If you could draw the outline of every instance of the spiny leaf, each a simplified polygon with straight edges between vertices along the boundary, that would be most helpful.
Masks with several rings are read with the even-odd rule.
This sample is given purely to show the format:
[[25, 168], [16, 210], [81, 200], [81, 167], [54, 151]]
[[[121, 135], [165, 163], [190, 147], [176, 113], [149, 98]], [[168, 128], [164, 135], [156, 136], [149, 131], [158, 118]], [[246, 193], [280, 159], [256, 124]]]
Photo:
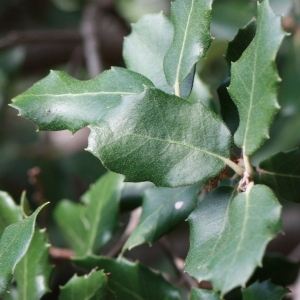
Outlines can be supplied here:
[[67, 200], [61, 202], [56, 209], [55, 214], [55, 218], [61, 229], [64, 235], [78, 256], [81, 256], [99, 252], [104, 244], [110, 239], [118, 223], [118, 219], [119, 201], [121, 196], [123, 176], [109, 172], [100, 178], [90, 190], [83, 195], [83, 201], [86, 206], [79, 204], [75, 204]]
[[260, 183], [264, 184], [272, 188], [276, 193], [282, 197], [287, 200], [296, 202], [300, 202], [300, 149], [296, 149], [286, 152], [281, 152], [276, 154], [261, 162], [258, 169], [259, 175], [258, 179]]
[[281, 19], [272, 10], [269, 5], [269, 1], [265, 0], [260, 5], [258, 2], [258, 15], [256, 35], [249, 46], [237, 62], [232, 63], [231, 74], [231, 83], [229, 88], [229, 92], [239, 111], [240, 121], [239, 127], [234, 136], [235, 142], [238, 146], [243, 147], [246, 155], [250, 155], [256, 151], [268, 137], [269, 128], [279, 107], [277, 100], [277, 84], [279, 80], [275, 65], [275, 57], [279, 47], [285, 34], [281, 26]]
[[[79, 266], [84, 268], [91, 269], [97, 267], [105, 272], [110, 274], [108, 278], [108, 286], [115, 294], [117, 299], [147, 299], [152, 300], [156, 299], [165, 300], [182, 299], [177, 289], [164, 280], [162, 276], [151, 271], [137, 262], [133, 263], [125, 259], [120, 259], [116, 260], [102, 257], [91, 256], [83, 259], [74, 259], [74, 263]], [[151, 282], [151, 288], [148, 287]]]
[[[211, 282], [215, 291], [221, 291], [222, 296], [233, 288], [241, 285], [244, 286], [256, 267], [261, 264], [262, 257], [267, 244], [281, 228], [280, 215], [281, 207], [272, 191], [268, 187], [261, 185], [255, 185], [251, 189], [244, 193], [240, 193], [232, 201], [232, 190], [227, 187], [221, 187], [215, 191], [213, 195], [209, 195], [190, 216], [189, 220], [191, 224], [191, 246], [189, 255], [187, 259], [187, 271], [199, 281], [206, 280]], [[209, 215], [209, 221], [206, 225], [207, 219]], [[214, 219], [211, 220], [212, 215]]]
[[173, 187], [196, 184], [202, 182], [218, 174], [229, 161], [229, 157], [231, 146], [231, 137], [227, 128], [216, 114], [200, 103], [191, 104], [175, 96], [166, 94], [158, 89], [146, 89], [142, 94], [135, 96], [127, 96], [123, 98], [123, 103], [112, 112], [105, 115], [100, 122], [91, 126], [88, 150], [98, 157], [107, 168], [115, 172], [124, 174], [126, 181], [136, 182], [143, 181], [152, 181], [156, 186]]
[[[185, 80], [195, 64], [200, 58], [204, 57], [209, 46], [212, 40], [210, 33], [211, 10], [212, 0], [176, 0], [172, 5], [172, 9], [171, 18], [174, 25], [174, 35], [172, 43], [165, 57], [164, 64], [164, 69], [169, 85], [177, 89], [181, 83]], [[176, 92], [177, 96], [180, 93]]]
[[29, 246], [34, 234], [35, 223], [37, 215], [40, 211], [46, 204], [41, 206], [28, 218], [13, 224], [7, 227], [4, 232], [1, 238], [0, 243], [0, 296], [2, 296], [7, 290], [11, 281], [15, 268], [17, 264], [27, 252]]
[[148, 79], [141, 75], [121, 68], [114, 68], [104, 72], [96, 78], [88, 81], [79, 81], [60, 71], [52, 71], [49, 75], [22, 94], [13, 99], [11, 106], [19, 110], [20, 114], [38, 125], [39, 130], [62, 130], [67, 129], [74, 133], [80, 129], [100, 119], [105, 112], [119, 105], [122, 94], [135, 94], [144, 91], [144, 85], [152, 87], [153, 85]]
[[40, 299], [46, 293], [50, 291], [49, 285], [50, 277], [52, 271], [52, 267], [49, 262], [49, 249], [50, 245], [47, 243], [47, 239], [45, 230], [40, 230], [36, 228], [30, 245], [27, 252], [17, 265], [15, 271], [15, 276], [17, 283], [18, 291], [18, 295], [19, 299], [28, 300]]
[[197, 203], [197, 193], [201, 187], [198, 186], [192, 186], [174, 189], [166, 188], [147, 189], [143, 200], [142, 213], [139, 223], [128, 239], [123, 248], [123, 252], [128, 249], [130, 250], [134, 247], [146, 242], [151, 244], [170, 231], [184, 221], [195, 207]]
[[280, 286], [277, 286], [273, 284], [269, 281], [265, 281], [263, 282], [257, 282], [248, 287], [244, 290], [242, 292], [243, 296], [243, 300], [281, 300], [288, 292], [289, 294], [289, 290]]
[[64, 286], [60, 287], [60, 291], [59, 300], [78, 300], [76, 299], [85, 300], [99, 300], [97, 299], [110, 300], [115, 299], [114, 294], [108, 287], [107, 278], [106, 274], [102, 271], [98, 271], [92, 270], [90, 274], [83, 276], [78, 276], [75, 274]]

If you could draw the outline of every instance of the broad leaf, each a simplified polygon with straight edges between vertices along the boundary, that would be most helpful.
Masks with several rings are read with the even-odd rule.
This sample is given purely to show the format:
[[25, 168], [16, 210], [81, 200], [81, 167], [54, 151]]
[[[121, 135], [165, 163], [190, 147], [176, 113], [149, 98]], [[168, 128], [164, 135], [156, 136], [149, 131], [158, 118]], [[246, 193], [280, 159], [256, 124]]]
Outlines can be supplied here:
[[20, 114], [38, 125], [39, 130], [59, 130], [68, 129], [73, 133], [82, 128], [94, 122], [98, 121], [105, 112], [119, 105], [121, 101], [121, 95], [128, 94], [136, 94], [144, 91], [144, 85], [152, 87], [154, 85], [146, 78], [139, 74], [120, 68], [114, 68], [104, 72], [96, 78], [88, 81], [79, 81], [60, 71], [52, 71], [49, 75], [22, 94], [13, 99], [11, 106], [19, 110]]
[[48, 254], [50, 245], [47, 243], [47, 239], [46, 235], [45, 230], [40, 230], [36, 228], [31, 242], [29, 248], [24, 256], [17, 265], [15, 271], [15, 276], [17, 283], [18, 291], [18, 295], [19, 299], [27, 300], [36, 299], [40, 299], [46, 293], [50, 291], [49, 284], [50, 276], [52, 271], [52, 267], [49, 262], [49, 256]]
[[197, 193], [201, 187], [197, 186], [193, 186], [173, 189], [167, 188], [158, 188], [146, 190], [145, 195], [143, 200], [142, 213], [139, 223], [125, 244], [122, 251], [129, 250], [136, 246], [146, 242], [151, 244], [157, 240], [177, 226], [187, 218], [197, 204]]
[[[154, 273], [139, 263], [132, 263], [125, 259], [116, 260], [103, 257], [92, 256], [84, 259], [75, 259], [74, 261], [76, 265], [89, 269], [97, 267], [104, 270], [104, 272], [109, 273], [108, 282], [108, 286], [115, 294], [117, 299], [158, 299], [163, 300], [182, 299], [178, 291], [178, 290], [165, 281], [161, 275]], [[150, 282], [151, 284], [151, 288], [149, 288]]]
[[174, 35], [172, 43], [165, 57], [164, 64], [164, 69], [169, 86], [175, 87], [176, 95], [179, 95], [179, 85], [185, 80], [197, 61], [201, 58], [205, 56], [207, 50], [212, 40], [210, 33], [211, 10], [212, 0], [176, 0], [172, 5], [172, 9], [171, 18], [174, 25]]
[[64, 235], [78, 256], [81, 256], [99, 252], [104, 244], [110, 239], [118, 223], [118, 218], [119, 204], [123, 183], [122, 185], [123, 176], [112, 173], [108, 173], [101, 177], [89, 191], [84, 194], [82, 198], [85, 205], [72, 203], [71, 201], [65, 200], [60, 203], [56, 209], [55, 214], [55, 218], [61, 229]]
[[101, 121], [91, 127], [88, 150], [100, 159], [105, 167], [114, 172], [121, 173], [126, 176], [125, 180], [133, 182], [146, 181], [152, 181], [156, 186], [175, 187], [202, 182], [216, 175], [224, 168], [226, 163], [230, 163], [229, 158], [231, 146], [231, 137], [228, 130], [219, 117], [201, 103], [195, 103], [191, 104], [175, 96], [166, 94], [158, 89], [146, 89], [142, 94], [135, 96], [127, 96], [123, 98], [123, 103], [112, 112], [105, 115]]
[[113, 292], [108, 288], [107, 278], [106, 274], [102, 271], [98, 271], [92, 270], [90, 274], [84, 276], [80, 276], [80, 277], [75, 274], [64, 286], [60, 287], [60, 291], [59, 300], [76, 300], [78, 299], [83, 300], [99, 300], [97, 299], [110, 300], [115, 299]]
[[[268, 187], [261, 185], [255, 185], [246, 192], [238, 194], [232, 201], [232, 190], [227, 187], [221, 187], [201, 203], [189, 218], [191, 225], [191, 247], [189, 255], [187, 259], [187, 271], [199, 281], [206, 280], [210, 281], [213, 285], [214, 290], [219, 291], [223, 295], [235, 287], [240, 286], [244, 286], [256, 267], [261, 264], [262, 257], [267, 244], [281, 228], [280, 215], [281, 207], [272, 191]], [[209, 215], [209, 222], [205, 224], [206, 220]]]
[[37, 209], [31, 216], [23, 220], [13, 224], [7, 227], [4, 232], [1, 238], [0, 243], [0, 262], [1, 260], [0, 269], [0, 296], [4, 295], [8, 288], [12, 278], [15, 268], [17, 264], [27, 252], [29, 246], [34, 234], [35, 223], [37, 215], [40, 211], [46, 204], [44, 204]]
[[289, 290], [280, 286], [277, 286], [273, 284], [269, 281], [265, 281], [263, 282], [257, 282], [253, 284], [244, 290], [242, 292], [243, 296], [243, 300], [281, 300], [288, 292], [289, 294]]
[[269, 128], [275, 115], [279, 108], [277, 101], [277, 84], [279, 80], [275, 65], [275, 57], [279, 47], [285, 34], [281, 26], [281, 19], [271, 9], [269, 5], [269, 1], [265, 0], [260, 5], [258, 2], [258, 15], [256, 35], [249, 46], [237, 62], [232, 63], [231, 74], [231, 83], [229, 88], [229, 92], [239, 111], [240, 121], [239, 127], [234, 136], [235, 142], [237, 145], [243, 148], [246, 155], [250, 155], [256, 151], [268, 137]]
[[9, 194], [3, 191], [0, 191], [0, 236], [1, 236], [6, 227], [12, 224], [21, 220], [22, 220], [22, 213], [20, 207], [16, 205], [14, 201]]
[[219, 300], [221, 299], [219, 294], [217, 294], [214, 292], [210, 290], [200, 289], [192, 288], [190, 299], [191, 300]]
[[272, 188], [276, 193], [282, 197], [287, 200], [296, 202], [300, 202], [300, 149], [295, 149], [288, 152], [281, 152], [276, 154], [261, 162], [258, 169], [259, 175], [259, 182], [268, 186]]

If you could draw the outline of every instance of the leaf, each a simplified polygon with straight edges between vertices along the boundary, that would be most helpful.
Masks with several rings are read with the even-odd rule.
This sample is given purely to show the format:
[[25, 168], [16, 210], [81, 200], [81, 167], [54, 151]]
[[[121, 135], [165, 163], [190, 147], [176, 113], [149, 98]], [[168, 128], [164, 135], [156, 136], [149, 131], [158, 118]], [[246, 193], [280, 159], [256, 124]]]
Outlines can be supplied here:
[[[74, 263], [79, 266], [89, 269], [97, 267], [100, 269], [104, 269], [104, 272], [109, 273], [108, 281], [108, 285], [115, 294], [117, 299], [147, 299], [152, 300], [158, 299], [162, 300], [181, 299], [181, 297], [178, 290], [165, 281], [161, 275], [154, 273], [142, 265], [138, 262], [132, 263], [125, 259], [116, 260], [104, 257], [91, 256], [84, 259], [74, 259]], [[151, 288], [148, 287], [151, 282]]]
[[205, 199], [191, 215], [189, 219], [191, 226], [191, 247], [186, 264], [186, 270], [199, 281], [206, 280], [211, 282], [215, 291], [221, 291], [222, 296], [223, 295], [237, 286], [244, 286], [247, 281], [252, 274], [256, 266], [261, 264], [262, 257], [267, 244], [281, 228], [280, 215], [281, 207], [272, 191], [268, 187], [261, 185], [256, 185], [244, 193], [240, 193], [232, 201], [232, 189], [228, 187], [221, 187]]
[[192, 288], [191, 293], [190, 300], [221, 300], [220, 295], [218, 295], [214, 292], [210, 290], [200, 289]]
[[16, 205], [14, 201], [9, 194], [3, 191], [0, 191], [0, 236], [2, 235], [6, 227], [13, 223], [17, 222], [22, 220], [22, 214], [19, 206]]
[[67, 240], [78, 256], [83, 256], [88, 254], [97, 253], [101, 250], [102, 246], [110, 239], [118, 223], [119, 200], [121, 196], [123, 176], [112, 173], [107, 173], [98, 180], [82, 197], [82, 199], [86, 207], [81, 204], [75, 204], [67, 200], [62, 201], [57, 207], [55, 213], [55, 218]]
[[287, 289], [273, 284], [269, 281], [266, 281], [262, 282], [257, 282], [253, 284], [246, 289], [242, 291], [243, 296], [243, 300], [280, 300], [290, 291]]
[[231, 138], [228, 129], [214, 113], [200, 103], [191, 104], [175, 96], [166, 94], [158, 89], [146, 89], [142, 94], [135, 96], [127, 96], [123, 98], [123, 103], [112, 112], [105, 115], [100, 122], [91, 126], [88, 150], [100, 159], [105, 167], [114, 172], [121, 173], [126, 176], [125, 181], [137, 182], [144, 181], [152, 181], [156, 186], [173, 187], [189, 185], [205, 181], [216, 175], [225, 167], [225, 163], [229, 163], [229, 157], [231, 146]]
[[99, 120], [105, 112], [119, 105], [121, 101], [121, 95], [141, 93], [144, 89], [144, 85], [152, 87], [154, 85], [146, 78], [139, 74], [120, 68], [112, 68], [111, 70], [103, 72], [101, 75], [94, 79], [86, 81], [79, 81], [60, 71], [52, 71], [49, 75], [22, 94], [13, 99], [11, 106], [19, 110], [20, 115], [21, 115], [38, 125], [39, 130], [61, 130], [68, 129], [73, 133], [86, 126]]
[[34, 232], [35, 223], [37, 215], [40, 211], [47, 203], [38, 208], [31, 216], [23, 220], [13, 224], [7, 227], [4, 232], [1, 238], [0, 243], [0, 262], [1, 260], [0, 269], [0, 296], [3, 296], [7, 290], [11, 281], [15, 268], [17, 264], [27, 252], [29, 246], [33, 236]]
[[102, 271], [98, 271], [92, 270], [90, 274], [83, 276], [78, 276], [75, 274], [64, 286], [60, 287], [60, 291], [59, 300], [75, 300], [79, 299], [84, 300], [94, 300], [101, 299], [106, 300], [115, 299], [113, 292], [109, 288], [107, 282], [107, 278], [106, 274]]
[[15, 277], [17, 282], [18, 292], [19, 299], [26, 299], [30, 300], [39, 299], [46, 293], [50, 291], [49, 282], [53, 266], [52, 268], [49, 262], [49, 248], [50, 246], [47, 242], [45, 230], [40, 230], [36, 228], [31, 242], [29, 247], [26, 253], [17, 265], [15, 269]]
[[212, 1], [210, 0], [176, 0], [172, 5], [172, 11], [171, 18], [174, 25], [174, 35], [172, 43], [165, 57], [164, 64], [164, 69], [169, 86], [175, 87], [175, 91], [178, 88], [179, 84], [183, 82], [191, 71], [195, 64], [199, 59], [204, 57], [212, 41], [210, 34], [211, 8]]
[[173, 189], [167, 188], [161, 188], [149, 189], [145, 191], [145, 195], [143, 200], [142, 213], [140, 220], [138, 224], [123, 247], [122, 252], [129, 250], [141, 244], [146, 242], [151, 244], [169, 232], [185, 220], [196, 206], [197, 204], [197, 193], [201, 187], [197, 186], [193, 186]]
[[258, 181], [270, 187], [279, 195], [285, 199], [291, 201], [299, 203], [300, 201], [300, 149], [296, 149], [286, 152], [281, 152], [274, 155], [261, 162], [258, 169], [259, 175]]
[[275, 115], [279, 108], [276, 97], [277, 95], [277, 84], [279, 80], [275, 65], [275, 58], [276, 54], [285, 34], [281, 26], [281, 19], [271, 9], [269, 5], [269, 1], [265, 0], [260, 5], [258, 2], [258, 15], [256, 35], [249, 46], [237, 62], [232, 63], [231, 72], [231, 83], [229, 89], [229, 93], [238, 108], [240, 119], [240, 123], [237, 131], [234, 136], [235, 143], [239, 146], [243, 148], [246, 155], [251, 155], [257, 150], [268, 137], [269, 128]]

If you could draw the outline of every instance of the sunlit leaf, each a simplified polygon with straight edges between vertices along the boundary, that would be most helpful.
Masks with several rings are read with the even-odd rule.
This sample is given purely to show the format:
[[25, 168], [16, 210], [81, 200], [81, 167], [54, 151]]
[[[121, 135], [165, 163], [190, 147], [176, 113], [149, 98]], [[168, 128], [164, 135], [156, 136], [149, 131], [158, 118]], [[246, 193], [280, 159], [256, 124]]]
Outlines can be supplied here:
[[191, 300], [219, 300], [221, 299], [219, 294], [217, 294], [214, 292], [210, 290], [200, 289], [192, 288], [190, 299]]

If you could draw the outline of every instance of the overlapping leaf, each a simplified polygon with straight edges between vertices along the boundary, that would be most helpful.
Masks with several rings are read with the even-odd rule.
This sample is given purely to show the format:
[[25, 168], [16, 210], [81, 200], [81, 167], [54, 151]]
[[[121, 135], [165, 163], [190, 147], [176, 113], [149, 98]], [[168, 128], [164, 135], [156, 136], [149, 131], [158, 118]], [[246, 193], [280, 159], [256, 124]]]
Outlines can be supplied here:
[[239, 111], [240, 121], [239, 127], [234, 137], [235, 141], [238, 146], [243, 147], [246, 154], [250, 155], [256, 151], [268, 137], [269, 128], [274, 116], [279, 108], [277, 101], [277, 84], [279, 80], [275, 65], [275, 57], [279, 47], [285, 35], [284, 31], [282, 30], [280, 17], [273, 12], [269, 5], [269, 1], [266, 0], [258, 5], [258, 14], [256, 34], [250, 45], [245, 51], [238, 61], [232, 64], [231, 73], [231, 84], [229, 88], [229, 92]]
[[[126, 259], [116, 260], [103, 257], [90, 256], [90, 257], [83, 259], [75, 259], [74, 261], [76, 265], [89, 269], [97, 267], [104, 270], [104, 272], [109, 273], [108, 282], [108, 286], [115, 294], [117, 299], [142, 299], [179, 300], [181, 299], [179, 292], [176, 288], [172, 286], [159, 274], [154, 273], [137, 262], [135, 263], [130, 262]], [[151, 289], [149, 287], [151, 282]]]
[[34, 234], [35, 223], [37, 215], [40, 211], [45, 205], [39, 207], [31, 216], [21, 221], [12, 224], [5, 229], [0, 241], [0, 262], [1, 260], [0, 269], [0, 296], [2, 296], [7, 290], [11, 281], [15, 268], [17, 264], [27, 252], [29, 246]]
[[78, 130], [100, 119], [105, 112], [119, 105], [121, 101], [121, 95], [128, 94], [136, 94], [144, 91], [144, 85], [149, 86], [154, 86], [148, 79], [141, 75], [121, 68], [114, 68], [104, 72], [96, 78], [88, 81], [79, 81], [69, 76], [65, 72], [52, 71], [49, 75], [22, 94], [13, 99], [11, 106], [19, 110], [20, 114], [38, 125], [39, 130], [60, 130], [67, 129], [74, 133]]
[[191, 227], [191, 248], [187, 259], [186, 270], [199, 281], [204, 280], [212, 281], [211, 282], [215, 291], [221, 291], [221, 294], [225, 294], [235, 287], [245, 284], [253, 272], [257, 265], [260, 265], [265, 248], [268, 242], [281, 228], [280, 217], [281, 207], [273, 193], [268, 187], [261, 185], [256, 185], [244, 193], [240, 193], [232, 200], [233, 194], [232, 189], [228, 187], [221, 187], [217, 189], [206, 198], [191, 215], [189, 219]]
[[190, 299], [191, 300], [220, 300], [220, 295], [210, 290], [208, 290], [192, 288]]
[[248, 287], [244, 290], [242, 292], [243, 296], [243, 300], [281, 300], [289, 291], [289, 290], [280, 286], [277, 286], [273, 284], [269, 281], [266, 281], [262, 282], [257, 282]]
[[[180, 83], [185, 80], [197, 61], [204, 56], [212, 40], [210, 33], [211, 10], [212, 0], [176, 0], [172, 5], [172, 9], [171, 18], [174, 25], [174, 35], [172, 43], [165, 57], [164, 64], [164, 69], [169, 86], [175, 87], [175, 91], [179, 87]], [[179, 95], [178, 90], [175, 94]]]
[[278, 153], [261, 162], [259, 165], [259, 182], [269, 186], [280, 196], [287, 200], [296, 202], [300, 202], [300, 149], [295, 149], [288, 152], [284, 152]]
[[90, 190], [84, 194], [82, 198], [85, 205], [75, 204], [67, 200], [61, 201], [55, 212], [55, 218], [61, 229], [65, 237], [78, 256], [80, 256], [99, 252], [102, 247], [112, 236], [118, 222], [119, 201], [121, 196], [123, 175], [108, 173], [100, 178]]
[[126, 176], [125, 180], [134, 182], [145, 181], [152, 181], [156, 186], [174, 187], [188, 185], [205, 181], [219, 173], [224, 168], [226, 163], [230, 163], [229, 157], [231, 146], [231, 137], [229, 131], [217, 115], [200, 103], [189, 103], [175, 96], [166, 94], [158, 89], [146, 89], [142, 94], [135, 96], [127, 96], [123, 98], [123, 103], [112, 112], [103, 116], [101, 121], [91, 127], [88, 150], [98, 157], [107, 168], [114, 172], [121, 173]]
[[139, 223], [125, 244], [122, 251], [129, 250], [136, 246], [146, 242], [151, 244], [157, 240], [184, 221], [196, 206], [197, 204], [197, 193], [201, 187], [197, 186], [193, 186], [173, 189], [167, 188], [162, 188], [148, 189], [146, 192], [143, 200], [142, 213]]
[[113, 292], [108, 288], [107, 278], [106, 274], [102, 271], [98, 271], [92, 270], [90, 274], [84, 276], [80, 276], [80, 277], [75, 274], [64, 286], [60, 287], [60, 291], [59, 300], [75, 300], [79, 299], [84, 300], [97, 300], [101, 299], [106, 300], [110, 300], [115, 299]]
[[46, 233], [44, 230], [40, 230], [36, 228], [31, 242], [29, 248], [24, 256], [17, 265], [14, 273], [17, 283], [18, 291], [18, 295], [19, 299], [37, 300], [41, 298], [44, 294], [50, 291], [49, 285], [50, 277], [52, 271], [52, 267], [49, 262], [49, 256], [48, 254], [50, 245], [47, 242]]

